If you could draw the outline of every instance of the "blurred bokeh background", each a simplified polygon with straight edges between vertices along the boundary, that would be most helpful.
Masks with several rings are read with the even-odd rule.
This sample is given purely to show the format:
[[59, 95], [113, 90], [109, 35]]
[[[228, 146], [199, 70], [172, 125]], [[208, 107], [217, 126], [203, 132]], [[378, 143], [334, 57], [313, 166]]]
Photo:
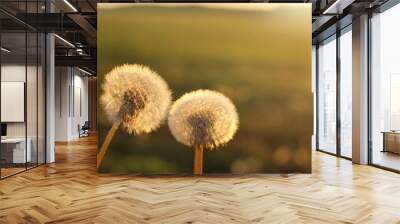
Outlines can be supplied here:
[[[101, 86], [105, 74], [115, 66], [127, 63], [137, 63], [149, 66], [160, 74], [168, 83], [176, 99], [186, 92], [198, 89], [210, 89], [219, 91], [231, 98], [237, 108], [240, 120], [240, 126], [234, 139], [224, 147], [211, 151], [205, 151], [204, 160], [204, 173], [296, 173], [311, 172], [311, 143], [313, 111], [311, 87], [311, 7], [307, 4], [234, 4], [98, 4], [98, 96], [102, 94]], [[130, 136], [122, 130], [118, 131], [112, 142], [99, 171], [106, 172], [152, 174], [189, 174], [193, 172], [194, 151], [176, 142], [165, 124], [161, 129], [148, 135]], [[100, 146], [111, 126], [99, 104], [98, 113], [99, 144]]]

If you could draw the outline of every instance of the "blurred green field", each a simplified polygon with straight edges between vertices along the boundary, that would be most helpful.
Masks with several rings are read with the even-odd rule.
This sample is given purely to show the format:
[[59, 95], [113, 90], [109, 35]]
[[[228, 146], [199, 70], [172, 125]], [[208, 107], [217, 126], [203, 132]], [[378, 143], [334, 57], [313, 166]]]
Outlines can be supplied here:
[[[102, 94], [101, 85], [105, 74], [115, 66], [126, 63], [137, 63], [147, 65], [160, 74], [168, 82], [175, 100], [186, 92], [197, 89], [211, 89], [219, 91], [231, 98], [238, 110], [240, 126], [235, 138], [226, 146], [216, 151], [206, 151], [204, 157], [204, 173], [273, 173], [310, 172], [311, 166], [312, 105], [311, 82], [311, 10], [309, 6], [296, 4], [292, 5], [282, 4], [278, 11], [252, 10], [237, 10], [194, 6], [166, 7], [161, 4], [144, 5], [130, 4], [122, 8], [107, 7], [107, 4], [100, 4], [98, 15], [98, 95]], [[192, 173], [193, 165], [193, 150], [177, 143], [169, 132], [168, 128], [165, 124], [161, 129], [149, 135], [131, 136], [120, 130], [114, 138], [100, 171], [105, 172], [156, 174]], [[98, 110], [99, 142], [100, 146], [110, 126], [100, 104]]]

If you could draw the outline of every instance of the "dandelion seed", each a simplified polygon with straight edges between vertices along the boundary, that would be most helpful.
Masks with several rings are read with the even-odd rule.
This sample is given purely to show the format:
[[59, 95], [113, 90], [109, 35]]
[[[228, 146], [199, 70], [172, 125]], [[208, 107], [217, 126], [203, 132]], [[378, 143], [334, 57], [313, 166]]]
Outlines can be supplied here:
[[238, 128], [239, 120], [234, 104], [225, 96], [219, 92], [208, 90], [197, 90], [184, 95], [173, 104], [169, 113], [168, 122], [169, 129], [176, 140], [184, 145], [195, 148], [195, 164], [194, 166], [195, 174], [202, 174], [202, 164], [203, 148], [211, 150], [224, 145], [232, 139]]
[[116, 131], [121, 126], [127, 133], [136, 135], [144, 133], [149, 133], [157, 129], [165, 121], [171, 102], [171, 92], [167, 84], [156, 72], [145, 66], [136, 64], [127, 64], [116, 67], [106, 74], [104, 82], [102, 86], [103, 94], [100, 99], [100, 102], [103, 107], [108, 119], [113, 123], [112, 127], [107, 135], [98, 155], [98, 168]]

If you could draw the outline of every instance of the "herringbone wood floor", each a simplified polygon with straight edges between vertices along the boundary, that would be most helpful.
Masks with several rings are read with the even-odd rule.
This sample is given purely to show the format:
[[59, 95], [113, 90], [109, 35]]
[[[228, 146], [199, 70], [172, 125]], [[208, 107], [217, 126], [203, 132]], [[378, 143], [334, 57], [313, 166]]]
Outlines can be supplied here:
[[400, 175], [371, 167], [354, 165], [348, 161], [317, 152], [313, 153], [313, 175], [258, 175], [235, 177], [144, 177], [101, 175], [96, 173], [95, 153], [96, 147], [94, 138], [86, 138], [85, 140], [57, 145], [57, 163], [40, 167], [7, 179], [0, 181], [0, 223], [179, 223], [374, 223], [400, 223]]

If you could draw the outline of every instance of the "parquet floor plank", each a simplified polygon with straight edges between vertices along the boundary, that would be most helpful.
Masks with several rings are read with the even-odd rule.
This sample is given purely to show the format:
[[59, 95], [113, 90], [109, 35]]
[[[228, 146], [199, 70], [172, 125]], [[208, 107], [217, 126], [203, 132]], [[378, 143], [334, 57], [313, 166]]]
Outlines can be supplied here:
[[313, 174], [224, 176], [194, 177], [173, 177], [169, 176], [149, 177], [122, 175], [102, 174], [96, 173], [96, 137], [90, 137], [66, 144], [56, 144], [56, 163], [42, 166], [0, 181], [0, 223], [161, 223], [308, 223], [400, 223], [400, 175], [372, 167], [355, 165], [348, 161], [318, 152], [313, 152]]

